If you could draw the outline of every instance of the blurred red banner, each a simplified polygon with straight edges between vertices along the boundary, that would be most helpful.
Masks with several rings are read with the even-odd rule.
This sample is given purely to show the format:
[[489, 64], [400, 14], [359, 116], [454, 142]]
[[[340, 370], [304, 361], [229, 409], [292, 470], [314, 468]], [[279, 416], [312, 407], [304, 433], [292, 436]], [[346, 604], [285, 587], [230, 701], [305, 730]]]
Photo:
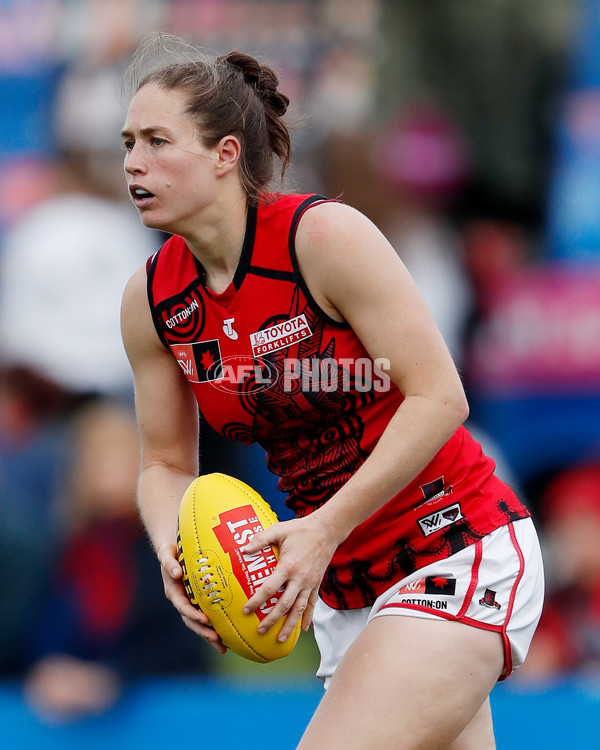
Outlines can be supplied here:
[[534, 389], [600, 392], [600, 266], [570, 268], [563, 265], [539, 268], [530, 268], [507, 274], [490, 287], [485, 316], [479, 323], [471, 346], [469, 372], [471, 381], [478, 389], [497, 392]]

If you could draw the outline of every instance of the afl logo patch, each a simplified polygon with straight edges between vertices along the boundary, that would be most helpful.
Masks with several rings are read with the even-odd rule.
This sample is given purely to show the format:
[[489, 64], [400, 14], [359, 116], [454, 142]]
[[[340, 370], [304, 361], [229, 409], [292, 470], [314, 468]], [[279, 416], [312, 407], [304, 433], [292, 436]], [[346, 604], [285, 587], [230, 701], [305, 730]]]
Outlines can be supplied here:
[[220, 347], [218, 339], [214, 339], [200, 342], [171, 344], [171, 349], [178, 363], [189, 381], [193, 383], [199, 383], [213, 381], [222, 377], [222, 360]]

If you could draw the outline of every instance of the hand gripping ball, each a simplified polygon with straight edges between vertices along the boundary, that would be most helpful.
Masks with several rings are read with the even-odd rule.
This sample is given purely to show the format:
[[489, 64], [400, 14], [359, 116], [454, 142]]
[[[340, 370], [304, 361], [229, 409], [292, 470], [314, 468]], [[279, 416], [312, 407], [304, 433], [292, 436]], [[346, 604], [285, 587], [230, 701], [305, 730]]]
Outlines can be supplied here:
[[256, 491], [242, 482], [220, 472], [197, 477], [190, 485], [183, 496], [179, 510], [177, 539], [179, 560], [183, 570], [183, 581], [187, 595], [193, 605], [203, 611], [225, 645], [240, 656], [256, 662], [266, 663], [288, 655], [294, 647], [300, 633], [300, 622], [284, 643], [277, 642], [277, 635], [283, 622], [283, 618], [264, 634], [258, 632], [257, 627], [275, 605], [281, 595], [281, 590], [252, 614], [243, 614], [243, 608], [247, 601], [275, 569], [278, 557], [278, 548], [270, 545], [253, 554], [243, 554], [240, 549], [258, 532], [277, 522], [277, 516], [266, 501]]

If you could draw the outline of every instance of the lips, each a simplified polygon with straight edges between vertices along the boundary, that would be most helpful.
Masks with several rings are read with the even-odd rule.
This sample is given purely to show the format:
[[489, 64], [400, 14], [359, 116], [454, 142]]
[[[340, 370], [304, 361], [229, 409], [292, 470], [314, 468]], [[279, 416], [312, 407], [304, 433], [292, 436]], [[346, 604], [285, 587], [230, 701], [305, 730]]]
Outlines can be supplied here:
[[130, 185], [129, 191], [136, 206], [139, 207], [144, 207], [156, 196], [152, 193], [142, 186], [138, 185]]

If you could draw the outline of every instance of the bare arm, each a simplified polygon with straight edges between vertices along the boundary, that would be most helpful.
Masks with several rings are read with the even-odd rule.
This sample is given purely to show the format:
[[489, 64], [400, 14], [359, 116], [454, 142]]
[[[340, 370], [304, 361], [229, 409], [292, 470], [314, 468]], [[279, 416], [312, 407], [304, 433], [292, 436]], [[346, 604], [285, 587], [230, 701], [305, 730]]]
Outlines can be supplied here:
[[375, 226], [357, 211], [339, 204], [324, 204], [307, 211], [300, 223], [297, 236], [297, 251], [301, 271], [315, 299], [332, 318], [348, 321], [372, 357], [388, 359], [390, 364], [389, 376], [406, 397], [383, 433], [374, 450], [358, 471], [324, 506], [307, 517], [277, 525], [256, 536], [247, 547], [249, 552], [268, 542], [276, 542], [281, 548], [280, 564], [270, 579], [249, 602], [252, 609], [285, 583], [286, 590], [264, 624], [268, 628], [285, 613], [290, 612], [279, 636], [285, 638], [303, 613], [303, 627], [308, 627], [322, 576], [335, 550], [354, 528], [380, 508], [420, 472], [466, 418], [468, 407], [460, 379], [449, 353], [412, 279], [394, 250]]
[[468, 416], [468, 406], [460, 378], [446, 346], [413, 280], [395, 251], [375, 226], [352, 208], [336, 204], [326, 204], [307, 212], [298, 231], [298, 251], [301, 268], [319, 303], [332, 316], [348, 321], [373, 359], [384, 358], [390, 362], [389, 376], [404, 395], [404, 400], [384, 431], [369, 458], [346, 484], [319, 512], [321, 519], [335, 526], [339, 542], [343, 541], [355, 527], [377, 510], [414, 478], [434, 456]]
[[143, 268], [133, 275], [124, 292], [121, 313], [121, 327], [123, 340], [134, 376], [136, 412], [140, 434], [141, 462], [138, 486], [138, 504], [141, 517], [160, 562], [166, 595], [182, 616], [186, 625], [224, 652], [225, 648], [207, 626], [208, 619], [188, 602], [181, 580], [182, 572], [176, 556], [176, 531], [178, 510], [183, 493], [198, 472], [198, 408], [192, 391], [175, 359], [160, 342], [153, 324], [146, 294], [146, 274]]

